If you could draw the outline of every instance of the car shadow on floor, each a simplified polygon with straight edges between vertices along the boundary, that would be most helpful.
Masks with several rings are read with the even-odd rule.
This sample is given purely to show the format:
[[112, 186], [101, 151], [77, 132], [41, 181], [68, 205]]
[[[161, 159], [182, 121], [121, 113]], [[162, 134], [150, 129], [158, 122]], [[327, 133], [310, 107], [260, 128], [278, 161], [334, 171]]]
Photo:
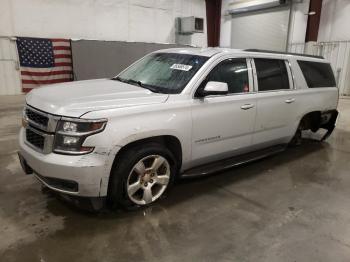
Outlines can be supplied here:
[[[63, 199], [55, 194], [48, 193], [48, 198], [53, 201], [48, 201], [47, 210], [57, 215], [64, 213], [65, 215], [70, 214], [74, 216], [84, 216], [101, 219], [112, 219], [130, 217], [144, 215], [155, 210], [162, 209], [173, 208], [187, 201], [191, 201], [206, 194], [213, 194], [221, 188], [233, 186], [241, 181], [254, 179], [264, 174], [270, 170], [275, 169], [282, 165], [288, 165], [293, 162], [296, 163], [310, 154], [317, 153], [323, 162], [327, 162], [329, 145], [328, 143], [320, 143], [319, 141], [310, 139], [303, 139], [302, 145], [295, 147], [288, 148], [284, 151], [275, 155], [220, 172], [211, 175], [188, 179], [179, 179], [165, 197], [148, 207], [125, 211], [121, 209], [114, 210], [104, 209], [97, 212], [86, 211]], [[294, 165], [297, 170], [299, 164]], [[259, 203], [254, 204], [259, 206]], [[238, 194], [236, 197], [240, 197]]]

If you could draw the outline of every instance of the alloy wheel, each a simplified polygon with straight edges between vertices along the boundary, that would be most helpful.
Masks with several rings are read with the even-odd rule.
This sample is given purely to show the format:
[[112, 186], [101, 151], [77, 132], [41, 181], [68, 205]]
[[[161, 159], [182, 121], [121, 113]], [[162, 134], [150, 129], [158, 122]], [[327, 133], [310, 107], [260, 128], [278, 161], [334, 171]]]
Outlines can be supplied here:
[[143, 158], [136, 163], [129, 174], [127, 181], [127, 193], [131, 201], [139, 205], [144, 205], [149, 204], [155, 201], [163, 194], [167, 187], [169, 183], [171, 172], [170, 165], [168, 161], [163, 157], [159, 155], [150, 155]]

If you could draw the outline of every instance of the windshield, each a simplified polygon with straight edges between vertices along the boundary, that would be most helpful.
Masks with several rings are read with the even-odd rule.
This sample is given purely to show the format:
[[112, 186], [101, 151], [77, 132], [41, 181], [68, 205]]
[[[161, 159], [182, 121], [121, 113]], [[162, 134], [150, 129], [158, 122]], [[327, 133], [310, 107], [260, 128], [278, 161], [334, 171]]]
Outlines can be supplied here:
[[194, 55], [173, 53], [155, 53], [145, 57], [138, 62], [127, 69], [117, 77], [112, 79], [146, 88], [154, 92], [173, 94], [180, 93], [194, 75], [208, 59], [208, 57]]

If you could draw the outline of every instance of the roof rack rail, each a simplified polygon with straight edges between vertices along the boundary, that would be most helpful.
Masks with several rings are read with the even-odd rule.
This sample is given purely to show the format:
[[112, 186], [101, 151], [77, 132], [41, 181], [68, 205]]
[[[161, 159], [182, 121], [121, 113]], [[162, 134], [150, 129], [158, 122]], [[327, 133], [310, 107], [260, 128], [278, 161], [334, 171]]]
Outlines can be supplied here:
[[243, 51], [251, 52], [268, 53], [277, 54], [292, 55], [308, 57], [313, 58], [319, 58], [324, 59], [324, 57], [323, 56], [319, 56], [303, 54], [287, 52], [281, 52], [268, 50], [254, 49], [246, 49]]

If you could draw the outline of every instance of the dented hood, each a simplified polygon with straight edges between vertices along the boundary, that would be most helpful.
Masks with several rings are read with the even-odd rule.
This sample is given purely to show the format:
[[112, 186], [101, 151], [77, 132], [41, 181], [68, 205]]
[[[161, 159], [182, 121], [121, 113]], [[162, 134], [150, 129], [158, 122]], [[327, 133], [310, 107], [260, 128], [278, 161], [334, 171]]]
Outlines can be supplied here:
[[161, 103], [165, 102], [169, 98], [167, 94], [154, 93], [146, 89], [136, 86], [109, 79], [100, 79], [96, 80], [78, 81], [52, 85], [34, 89], [27, 95], [26, 100], [27, 104], [38, 109], [53, 114], [74, 117], [79, 117], [89, 111], [101, 110], [114, 108]]

